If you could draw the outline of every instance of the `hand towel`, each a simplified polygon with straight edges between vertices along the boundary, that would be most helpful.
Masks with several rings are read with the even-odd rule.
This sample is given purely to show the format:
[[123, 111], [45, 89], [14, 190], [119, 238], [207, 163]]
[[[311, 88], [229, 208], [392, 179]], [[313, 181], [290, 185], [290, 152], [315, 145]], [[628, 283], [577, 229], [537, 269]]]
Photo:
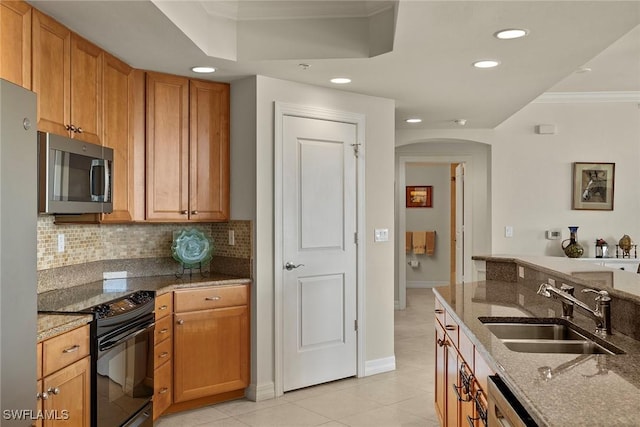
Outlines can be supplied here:
[[426, 240], [425, 244], [426, 248], [426, 254], [430, 256], [434, 254], [435, 250], [435, 242], [436, 232], [434, 231], [427, 231], [426, 234]]
[[426, 231], [413, 231], [413, 241], [412, 245], [414, 254], [425, 254], [426, 248]]
[[407, 253], [411, 252], [412, 242], [412, 232], [406, 232], [405, 243], [405, 247], [406, 253]]

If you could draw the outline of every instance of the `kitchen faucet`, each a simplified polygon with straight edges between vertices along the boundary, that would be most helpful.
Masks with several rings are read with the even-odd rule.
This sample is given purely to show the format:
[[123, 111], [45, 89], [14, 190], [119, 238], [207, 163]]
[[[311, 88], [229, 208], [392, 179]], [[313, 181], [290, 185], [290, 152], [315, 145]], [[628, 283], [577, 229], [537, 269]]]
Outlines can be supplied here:
[[583, 293], [596, 293], [596, 308], [592, 309], [584, 303], [573, 296], [573, 286], [564, 285], [559, 289], [547, 283], [542, 283], [538, 289], [537, 294], [549, 298], [561, 299], [563, 306], [563, 317], [572, 317], [573, 311], [573, 307], [577, 307], [586, 312], [586, 314], [596, 322], [596, 333], [602, 335], [612, 335], [611, 322], [611, 299], [607, 291], [602, 291], [587, 288], [582, 290]]

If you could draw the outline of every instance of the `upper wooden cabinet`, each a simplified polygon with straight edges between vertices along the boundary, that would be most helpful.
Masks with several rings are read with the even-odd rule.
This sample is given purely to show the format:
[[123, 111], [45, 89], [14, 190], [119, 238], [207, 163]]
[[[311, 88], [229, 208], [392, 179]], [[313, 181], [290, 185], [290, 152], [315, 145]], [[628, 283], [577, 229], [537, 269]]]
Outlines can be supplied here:
[[32, 48], [33, 72], [32, 90], [38, 94], [38, 130], [69, 136], [88, 142], [100, 144], [102, 117], [102, 73], [103, 51], [74, 33], [56, 21], [34, 9], [33, 14]]
[[27, 89], [31, 89], [31, 40], [32, 8], [27, 4], [21, 1], [2, 1], [0, 4], [0, 77]]
[[102, 106], [103, 116], [102, 120], [103, 130], [101, 140], [103, 145], [114, 149], [113, 178], [113, 213], [102, 216], [101, 222], [128, 222], [132, 220], [134, 189], [133, 179], [134, 175], [134, 153], [133, 141], [130, 135], [130, 127], [133, 120], [131, 97], [133, 68], [109, 54], [104, 53]]
[[225, 221], [229, 219], [229, 84], [195, 81], [182, 77], [149, 72], [147, 76], [146, 97], [146, 221], [191, 221], [198, 222]]

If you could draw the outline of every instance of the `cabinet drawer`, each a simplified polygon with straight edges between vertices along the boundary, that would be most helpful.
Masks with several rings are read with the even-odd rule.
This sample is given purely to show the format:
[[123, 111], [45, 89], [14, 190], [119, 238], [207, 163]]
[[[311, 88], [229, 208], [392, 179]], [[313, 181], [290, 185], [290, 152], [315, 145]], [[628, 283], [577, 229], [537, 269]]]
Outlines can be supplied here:
[[248, 285], [237, 285], [235, 286], [222, 286], [187, 290], [175, 291], [175, 296], [174, 305], [175, 312], [184, 312], [234, 306], [246, 305], [248, 302]]
[[443, 325], [444, 325], [445, 321], [445, 312], [444, 308], [438, 299], [436, 299], [435, 302], [435, 316], [438, 321]]
[[89, 324], [43, 342], [43, 375], [46, 376], [72, 363], [81, 359], [89, 354]]
[[167, 339], [158, 344], [154, 348], [154, 356], [155, 360], [154, 364], [154, 368], [157, 368], [172, 358], [172, 353], [173, 339]]
[[447, 335], [455, 347], [458, 348], [459, 344], [458, 336], [459, 332], [459, 327], [456, 321], [445, 311], [445, 319], [444, 328]]
[[474, 353], [475, 347], [464, 331], [459, 330], [459, 351], [461, 356], [468, 366], [473, 370], [475, 369], [474, 357]]
[[165, 363], [154, 371], [154, 376], [153, 419], [155, 420], [169, 407], [172, 402], [172, 363]]
[[156, 297], [155, 302], [155, 316], [156, 320], [165, 317], [173, 311], [173, 303], [172, 292], [169, 292]]
[[166, 339], [171, 337], [173, 335], [172, 326], [173, 328], [172, 321], [172, 316], [166, 316], [161, 319], [156, 321], [154, 332], [154, 344], [158, 344]]

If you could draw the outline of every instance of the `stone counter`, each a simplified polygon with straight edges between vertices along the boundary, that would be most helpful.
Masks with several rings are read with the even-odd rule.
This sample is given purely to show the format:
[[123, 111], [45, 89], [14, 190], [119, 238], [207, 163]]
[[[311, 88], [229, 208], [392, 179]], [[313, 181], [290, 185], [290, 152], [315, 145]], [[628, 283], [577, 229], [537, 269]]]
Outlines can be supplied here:
[[73, 314], [38, 314], [37, 321], [37, 343], [52, 337], [69, 331], [89, 323], [93, 320], [93, 315]]
[[[560, 302], [536, 295], [537, 285], [526, 281], [510, 281], [488, 280], [456, 286], [452, 294], [448, 288], [434, 289], [436, 296], [451, 313], [462, 329], [471, 339], [480, 353], [520, 400], [533, 418], [542, 426], [560, 427], [573, 426], [631, 426], [640, 424], [640, 342], [616, 331], [606, 340], [624, 350], [626, 354], [614, 355], [599, 354], [595, 355], [527, 353], [511, 351], [479, 321], [478, 317], [554, 317], [562, 315]], [[595, 327], [593, 320], [583, 316], [576, 309], [573, 323], [582, 329], [593, 331]]]

